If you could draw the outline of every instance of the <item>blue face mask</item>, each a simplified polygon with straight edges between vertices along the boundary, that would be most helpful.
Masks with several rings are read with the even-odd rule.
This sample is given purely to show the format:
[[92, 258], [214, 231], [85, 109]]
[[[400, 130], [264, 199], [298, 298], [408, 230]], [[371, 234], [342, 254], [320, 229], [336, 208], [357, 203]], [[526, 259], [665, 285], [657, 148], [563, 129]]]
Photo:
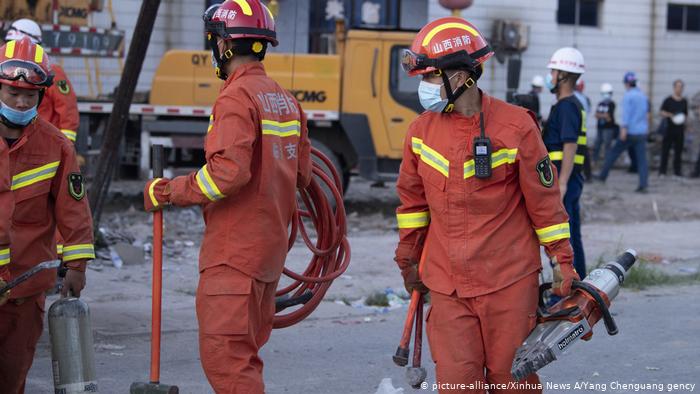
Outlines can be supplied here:
[[547, 89], [551, 92], [552, 92], [556, 89], [556, 85], [554, 84], [552, 75], [551, 74], [547, 74], [545, 80], [545, 85]]
[[[422, 106], [427, 110], [433, 112], [442, 113], [446, 106], [448, 105], [449, 99], [441, 97], [441, 88], [444, 84], [436, 84], [428, 82], [422, 80], [420, 81], [418, 90], [419, 100]], [[449, 77], [450, 80], [453, 77]]]
[[435, 84], [424, 81], [420, 81], [418, 91], [419, 99], [422, 106], [429, 111], [441, 113], [448, 104], [448, 99], [442, 99], [441, 94], [441, 84]]
[[19, 111], [12, 108], [6, 105], [5, 103], [0, 101], [0, 114], [10, 122], [16, 125], [23, 127], [28, 125], [37, 115], [37, 105], [25, 111]]

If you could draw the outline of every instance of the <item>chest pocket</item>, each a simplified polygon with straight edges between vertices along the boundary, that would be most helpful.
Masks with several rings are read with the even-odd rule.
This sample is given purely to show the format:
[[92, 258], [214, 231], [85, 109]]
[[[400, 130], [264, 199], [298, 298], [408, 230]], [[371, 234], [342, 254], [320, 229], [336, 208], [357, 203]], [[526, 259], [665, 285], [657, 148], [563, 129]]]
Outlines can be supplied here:
[[445, 192], [447, 178], [442, 174], [422, 161], [419, 161], [417, 171], [423, 182], [426, 199], [431, 211], [435, 213], [444, 213], [447, 209], [447, 195]]
[[508, 165], [501, 165], [492, 169], [492, 176], [487, 179], [479, 179], [473, 176], [467, 179], [468, 187], [468, 205], [471, 212], [477, 215], [488, 215], [500, 212], [504, 207], [507, 199], [505, 195], [506, 187], [506, 180], [508, 169]]
[[30, 167], [27, 163], [21, 163], [30, 168], [24, 171], [18, 173], [12, 177], [12, 188], [15, 199], [15, 211], [13, 217], [13, 223], [21, 225], [24, 224], [36, 224], [46, 220], [48, 215], [48, 206], [50, 195], [52, 180], [56, 175], [60, 162], [58, 161], [36, 166], [33, 162]]

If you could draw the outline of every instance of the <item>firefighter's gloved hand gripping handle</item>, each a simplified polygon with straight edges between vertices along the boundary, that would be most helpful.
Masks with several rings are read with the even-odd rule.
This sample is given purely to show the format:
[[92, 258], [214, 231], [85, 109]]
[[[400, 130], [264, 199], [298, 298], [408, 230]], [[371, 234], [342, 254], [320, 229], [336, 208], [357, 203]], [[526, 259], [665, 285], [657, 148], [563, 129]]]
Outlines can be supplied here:
[[[619, 332], [615, 321], [610, 312], [607, 304], [596, 287], [584, 281], [574, 281], [572, 284], [572, 290], [580, 290], [588, 294], [595, 300], [603, 318], [606, 329], [609, 335], [617, 335]], [[550, 319], [565, 318], [571, 314], [575, 314], [579, 312], [578, 307], [567, 308], [554, 313], [548, 313], [545, 306], [544, 297], [544, 293], [548, 290], [552, 288], [552, 283], [543, 283], [540, 287], [539, 292], [539, 296], [538, 316]], [[636, 258], [631, 252], [625, 252], [616, 259], [615, 263], [609, 263], [604, 267], [616, 273], [620, 284], [624, 282], [625, 274], [636, 262]]]

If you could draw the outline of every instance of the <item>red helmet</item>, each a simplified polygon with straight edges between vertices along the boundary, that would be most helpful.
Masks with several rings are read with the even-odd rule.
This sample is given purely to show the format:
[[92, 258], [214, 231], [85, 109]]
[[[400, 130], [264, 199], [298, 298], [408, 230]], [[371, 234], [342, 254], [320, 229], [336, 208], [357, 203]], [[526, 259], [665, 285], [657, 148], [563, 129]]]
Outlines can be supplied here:
[[20, 40], [13, 41], [9, 41], [0, 48], [0, 83], [18, 88], [39, 90], [51, 86], [53, 80], [53, 76], [50, 71], [51, 68], [48, 56], [40, 45], [33, 43], [29, 37], [25, 37]]
[[268, 8], [258, 0], [228, 0], [223, 3], [211, 6], [204, 14], [205, 26], [206, 32], [220, 37], [226, 40], [245, 38], [259, 38], [268, 41], [274, 46], [279, 45], [276, 36], [274, 17]]
[[452, 68], [465, 68], [476, 71], [478, 67], [494, 54], [491, 48], [476, 27], [462, 18], [456, 17], [444, 17], [431, 22], [422, 28], [415, 38], [410, 49], [403, 52], [402, 65], [405, 71], [411, 76]]

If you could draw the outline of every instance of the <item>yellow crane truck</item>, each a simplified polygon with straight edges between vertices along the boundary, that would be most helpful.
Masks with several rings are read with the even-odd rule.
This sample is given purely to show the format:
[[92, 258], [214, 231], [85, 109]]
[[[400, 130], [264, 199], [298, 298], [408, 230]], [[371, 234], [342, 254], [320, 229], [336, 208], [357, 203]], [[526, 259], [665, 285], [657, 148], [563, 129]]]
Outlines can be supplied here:
[[[297, 98], [308, 116], [310, 137], [314, 146], [329, 156], [343, 177], [346, 186], [351, 173], [374, 181], [388, 181], [396, 179], [402, 154], [402, 144], [407, 127], [421, 109], [417, 94], [418, 81], [407, 77], [400, 67], [401, 50], [409, 46], [416, 32], [368, 30], [350, 30], [337, 36], [337, 54], [288, 54], [268, 53], [264, 62], [267, 73]], [[154, 77], [148, 102], [133, 104], [130, 111], [132, 129], [138, 129], [140, 137], [140, 149], [125, 148], [127, 152], [138, 151], [141, 175], [146, 177], [149, 166], [148, 147], [152, 143], [161, 143], [171, 148], [170, 167], [174, 169], [200, 165], [202, 143], [208, 124], [209, 111], [217, 96], [222, 82], [214, 76], [209, 52], [199, 51], [171, 50], [164, 55]], [[95, 102], [80, 102], [80, 110], [83, 115], [104, 116], [111, 111], [112, 104]], [[132, 138], [132, 145], [139, 144]]]

